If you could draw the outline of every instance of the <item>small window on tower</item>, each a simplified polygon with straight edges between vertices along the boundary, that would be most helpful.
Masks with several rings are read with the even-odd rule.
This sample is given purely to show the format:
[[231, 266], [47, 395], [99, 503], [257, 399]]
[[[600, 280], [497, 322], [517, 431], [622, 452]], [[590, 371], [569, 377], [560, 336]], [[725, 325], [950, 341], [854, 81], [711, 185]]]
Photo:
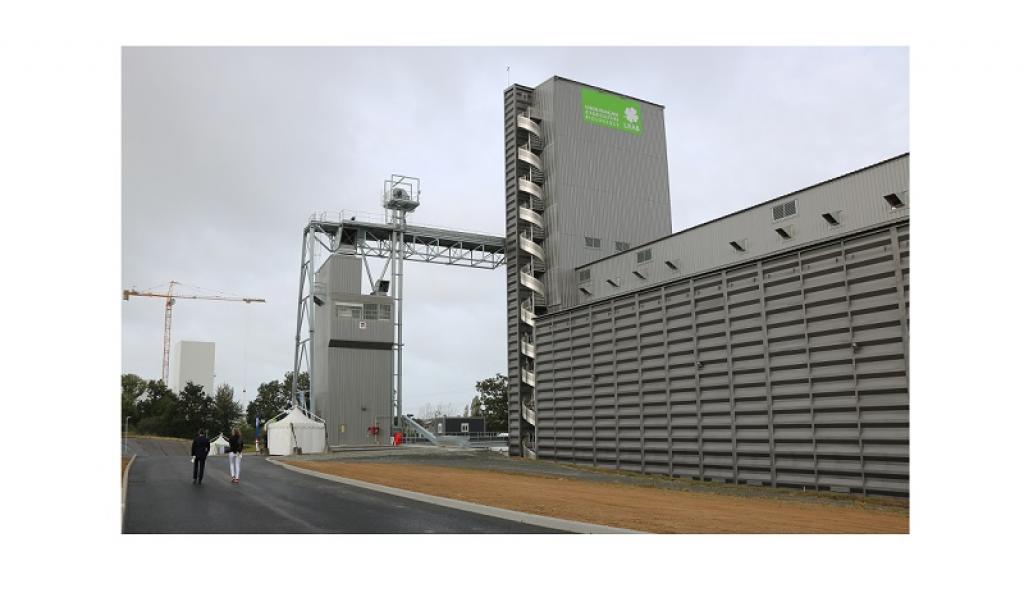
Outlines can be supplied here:
[[643, 250], [638, 251], [636, 254], [637, 263], [644, 263], [650, 261], [652, 258], [652, 248], [648, 248]]
[[378, 305], [374, 303], [368, 303], [363, 306], [365, 320], [376, 320], [378, 317]]
[[601, 242], [600, 238], [589, 237], [585, 237], [585, 246], [589, 248], [593, 248], [598, 249], [601, 247]]
[[578, 282], [582, 283], [590, 281], [591, 274], [589, 269], [585, 269], [578, 272]]
[[622, 252], [626, 251], [630, 249], [630, 244], [626, 242], [615, 241], [615, 246], [616, 252]]
[[336, 315], [340, 318], [347, 318], [362, 319], [362, 305], [353, 303], [344, 303], [340, 302], [336, 304]]
[[379, 319], [382, 320], [391, 320], [391, 315], [392, 309], [391, 305], [387, 304], [383, 304], [378, 308], [380, 308]]

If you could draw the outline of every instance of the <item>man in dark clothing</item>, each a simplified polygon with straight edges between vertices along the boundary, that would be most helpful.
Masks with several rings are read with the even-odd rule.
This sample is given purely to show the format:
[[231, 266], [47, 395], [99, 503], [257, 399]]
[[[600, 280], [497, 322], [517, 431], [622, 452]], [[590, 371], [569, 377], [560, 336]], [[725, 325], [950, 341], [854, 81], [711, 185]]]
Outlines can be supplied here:
[[205, 468], [205, 461], [210, 451], [210, 441], [206, 436], [204, 430], [200, 430], [193, 440], [191, 448], [191, 454], [194, 458], [193, 465], [193, 484], [197, 484], [201, 485]]

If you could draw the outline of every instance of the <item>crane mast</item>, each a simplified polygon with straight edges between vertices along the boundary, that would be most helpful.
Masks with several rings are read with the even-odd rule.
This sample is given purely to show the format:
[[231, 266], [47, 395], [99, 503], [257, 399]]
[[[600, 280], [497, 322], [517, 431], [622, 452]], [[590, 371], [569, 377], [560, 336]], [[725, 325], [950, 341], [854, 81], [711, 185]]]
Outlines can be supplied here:
[[266, 303], [264, 298], [234, 297], [219, 295], [199, 295], [174, 293], [174, 286], [182, 283], [171, 280], [166, 293], [139, 291], [133, 288], [123, 290], [123, 300], [127, 302], [131, 296], [165, 298], [165, 309], [161, 380], [166, 384], [169, 380], [169, 363], [172, 316], [172, 309], [177, 299], [211, 300], [222, 301], [230, 301], [250, 303]]

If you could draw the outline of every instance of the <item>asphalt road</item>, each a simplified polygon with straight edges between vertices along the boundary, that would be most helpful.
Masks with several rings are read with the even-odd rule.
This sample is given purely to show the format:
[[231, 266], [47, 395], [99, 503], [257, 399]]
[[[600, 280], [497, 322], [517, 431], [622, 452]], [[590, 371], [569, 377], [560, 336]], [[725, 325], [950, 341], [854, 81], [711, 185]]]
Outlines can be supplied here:
[[241, 484], [230, 484], [227, 457], [211, 456], [207, 461], [203, 486], [192, 485], [188, 448], [174, 442], [137, 441], [133, 448], [130, 439], [129, 451], [138, 454], [129, 474], [124, 532], [129, 533], [561, 533], [556, 531], [370, 491], [289, 471], [255, 455], [242, 457]]

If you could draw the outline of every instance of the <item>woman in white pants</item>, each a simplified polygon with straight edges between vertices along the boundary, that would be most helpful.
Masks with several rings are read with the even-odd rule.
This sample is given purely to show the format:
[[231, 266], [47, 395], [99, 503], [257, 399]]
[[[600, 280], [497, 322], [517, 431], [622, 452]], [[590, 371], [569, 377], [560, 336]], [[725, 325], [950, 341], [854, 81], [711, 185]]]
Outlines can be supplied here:
[[232, 483], [239, 483], [240, 477], [240, 467], [243, 444], [239, 428], [235, 427], [229, 439], [229, 466]]

